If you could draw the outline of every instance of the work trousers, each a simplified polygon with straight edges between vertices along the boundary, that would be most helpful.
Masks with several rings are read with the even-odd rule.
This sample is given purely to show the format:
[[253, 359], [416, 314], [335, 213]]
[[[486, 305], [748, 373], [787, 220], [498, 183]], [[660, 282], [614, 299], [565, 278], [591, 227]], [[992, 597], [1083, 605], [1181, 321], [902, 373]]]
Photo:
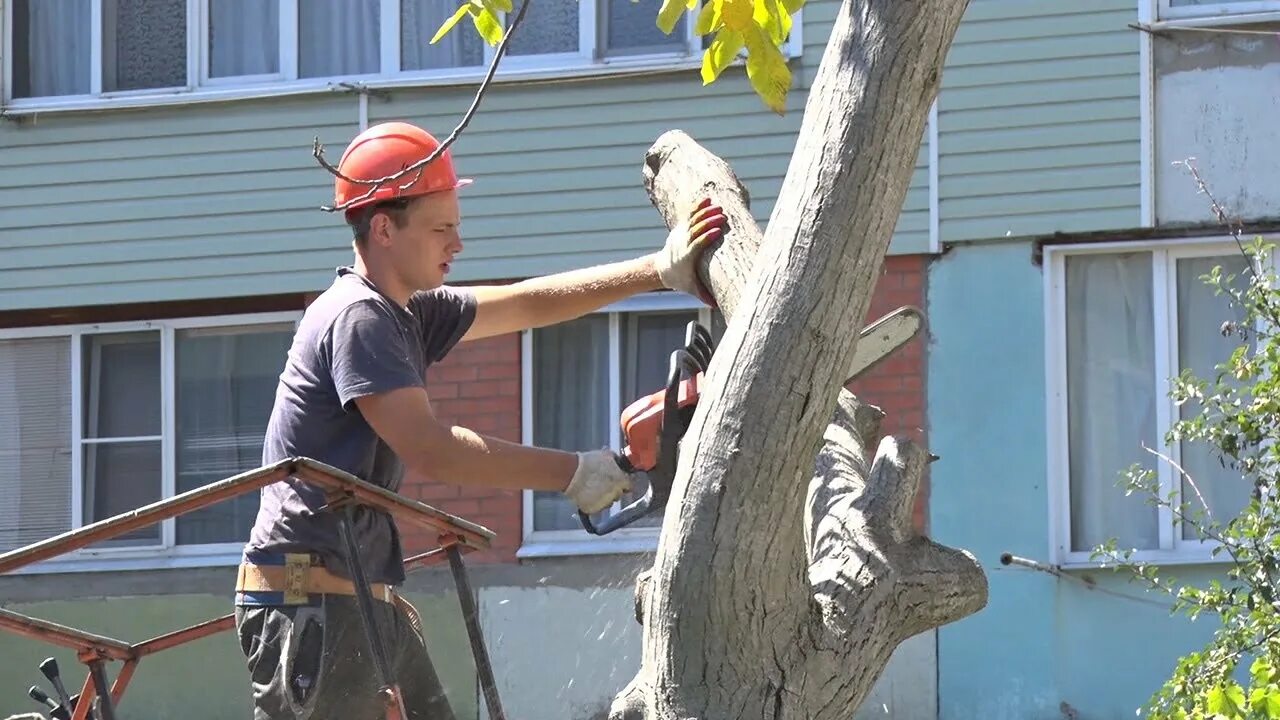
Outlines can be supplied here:
[[[385, 706], [376, 693], [379, 686], [377, 671], [360, 618], [355, 596], [325, 595], [319, 606], [289, 606], [237, 607], [235, 615], [240, 644], [250, 672], [255, 720], [380, 720], [385, 717]], [[421, 634], [404, 607], [375, 600], [374, 611], [396, 681], [401, 689], [408, 720], [455, 720]]]

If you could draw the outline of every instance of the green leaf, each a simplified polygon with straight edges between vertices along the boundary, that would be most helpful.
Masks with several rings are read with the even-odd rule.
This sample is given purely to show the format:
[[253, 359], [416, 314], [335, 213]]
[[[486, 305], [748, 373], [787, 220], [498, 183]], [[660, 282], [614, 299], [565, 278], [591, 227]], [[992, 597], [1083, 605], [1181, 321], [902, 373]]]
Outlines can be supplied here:
[[1270, 688], [1258, 687], [1251, 692], [1250, 705], [1252, 711], [1266, 718], [1280, 718], [1280, 690], [1274, 687]]
[[1206, 695], [1206, 709], [1209, 713], [1233, 719], [1238, 717], [1245, 711], [1246, 701], [1244, 690], [1238, 684], [1232, 683], [1224, 687], [1220, 685], [1209, 689]]
[[757, 25], [764, 29], [772, 39], [775, 44], [781, 44], [786, 41], [791, 29], [791, 18], [784, 8], [779, 8], [779, 0], [755, 0], [756, 4], [753, 15], [753, 19]]
[[696, 5], [697, 0], [663, 0], [657, 19], [657, 25], [664, 33], [670, 35], [673, 31], [676, 23], [686, 10], [692, 10]]
[[744, 45], [744, 39], [741, 33], [723, 27], [704, 53], [701, 76], [705, 85], [714, 82], [728, 65], [732, 63]]
[[801, 9], [805, 3], [806, 0], [781, 0], [782, 3], [788, 14], [793, 14]]
[[468, 6], [474, 25], [481, 36], [490, 46], [495, 46], [500, 43], [504, 33], [504, 30], [498, 16], [486, 8], [479, 8], [474, 2]]
[[791, 74], [788, 65], [779, 48], [766, 37], [763, 31], [757, 26], [744, 37], [748, 52], [747, 63], [747, 74], [754, 89], [768, 107], [780, 115], [785, 112], [785, 101], [791, 82]]
[[435, 44], [442, 38], [460, 21], [463, 16], [467, 15], [470, 7], [470, 4], [463, 4], [447, 19], [444, 22], [430, 41], [430, 44]]
[[514, 10], [512, 0], [491, 0], [491, 1], [497, 9], [505, 13], [510, 13]]
[[702, 36], [719, 29], [722, 23], [721, 12], [721, 4], [714, 0], [710, 0], [703, 4], [695, 24], [695, 31], [697, 35]]

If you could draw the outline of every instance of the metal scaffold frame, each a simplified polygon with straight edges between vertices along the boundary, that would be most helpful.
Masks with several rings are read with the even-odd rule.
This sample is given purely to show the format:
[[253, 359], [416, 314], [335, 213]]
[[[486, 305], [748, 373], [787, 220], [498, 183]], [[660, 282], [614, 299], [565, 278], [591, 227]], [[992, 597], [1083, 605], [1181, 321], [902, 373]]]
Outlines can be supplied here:
[[[365, 505], [385, 511], [398, 521], [438, 532], [439, 547], [404, 560], [405, 571], [448, 560], [450, 565], [486, 704], [493, 720], [505, 720], [480, 628], [477, 608], [462, 558], [462, 553], [489, 548], [496, 534], [491, 530], [367, 482], [341, 470], [309, 458], [294, 457], [254, 469], [0, 555], [0, 575], [261, 489], [272, 483], [292, 478], [323, 488], [327, 493], [326, 510], [339, 512], [345, 536], [349, 538], [347, 520], [352, 506]], [[96, 719], [114, 720], [114, 707], [118, 705], [142, 658], [233, 628], [236, 620], [232, 613], [133, 644], [0, 608], [0, 630], [74, 650], [88, 671], [77, 702], [64, 710], [72, 720], [87, 720], [95, 696], [99, 702]], [[388, 720], [403, 718], [399, 687], [382, 663], [379, 668]], [[347, 558], [358, 597], [369, 592], [358, 558]], [[106, 666], [109, 660], [123, 663], [113, 682], [108, 684]], [[377, 633], [369, 632], [370, 615], [362, 613], [375, 657], [379, 652]]]

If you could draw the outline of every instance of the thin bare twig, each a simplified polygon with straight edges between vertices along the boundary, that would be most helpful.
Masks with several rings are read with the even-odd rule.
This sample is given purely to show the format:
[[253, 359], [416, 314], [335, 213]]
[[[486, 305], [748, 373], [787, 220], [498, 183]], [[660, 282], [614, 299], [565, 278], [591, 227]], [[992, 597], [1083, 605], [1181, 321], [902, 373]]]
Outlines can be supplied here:
[[362, 195], [335, 206], [321, 206], [322, 211], [331, 212], [341, 211], [370, 198], [386, 183], [399, 180], [409, 173], [417, 171], [413, 179], [397, 188], [403, 192], [418, 182], [426, 166], [443, 154], [457, 139], [473, 118], [495, 74], [499, 63], [505, 54], [513, 33], [524, 18], [530, 0], [524, 0], [498, 46], [484, 78], [480, 84], [470, 106], [456, 127], [434, 151], [425, 158], [391, 175], [373, 180], [364, 180], [347, 177], [324, 157], [324, 150], [317, 137], [313, 141], [313, 156], [319, 164], [335, 177], [354, 184], [369, 185], [369, 190]]

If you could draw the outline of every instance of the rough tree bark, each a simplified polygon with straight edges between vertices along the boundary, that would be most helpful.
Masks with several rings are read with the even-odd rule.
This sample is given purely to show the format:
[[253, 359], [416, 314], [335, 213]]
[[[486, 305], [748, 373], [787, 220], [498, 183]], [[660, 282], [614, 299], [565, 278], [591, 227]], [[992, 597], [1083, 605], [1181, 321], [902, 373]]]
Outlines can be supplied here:
[[637, 616], [644, 625], [641, 670], [613, 702], [611, 718], [839, 718], [847, 720], [872, 688], [895, 648], [908, 637], [979, 611], [987, 602], [986, 576], [972, 556], [915, 535], [910, 512], [929, 454], [907, 439], [885, 438], [868, 461], [882, 414], [841, 387], [899, 214], [944, 59], [968, 0], [845, 0], [809, 94], [796, 149], [764, 236], [749, 213], [747, 194], [726, 163], [677, 130], [661, 136], [647, 154], [643, 173], [650, 197], [669, 227], [706, 193], [727, 210], [732, 229], [704, 259], [699, 272], [730, 321], [707, 374], [707, 384], [685, 441], [654, 567], [636, 583]]

